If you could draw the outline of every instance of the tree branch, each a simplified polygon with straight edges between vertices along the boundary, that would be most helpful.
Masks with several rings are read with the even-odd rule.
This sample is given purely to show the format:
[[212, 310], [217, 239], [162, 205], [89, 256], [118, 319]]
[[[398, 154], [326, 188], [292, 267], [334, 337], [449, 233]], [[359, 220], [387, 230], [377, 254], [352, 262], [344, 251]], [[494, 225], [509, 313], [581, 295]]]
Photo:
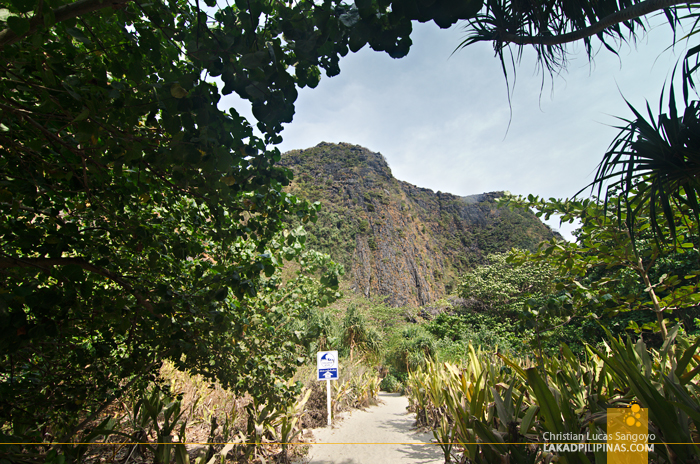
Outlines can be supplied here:
[[122, 276], [109, 271], [103, 268], [94, 265], [81, 258], [15, 258], [6, 256], [0, 259], [0, 269], [20, 267], [31, 267], [46, 270], [54, 266], [71, 265], [76, 265], [87, 271], [92, 272], [107, 278], [118, 284], [135, 297], [139, 304], [151, 312], [153, 312], [153, 306], [143, 295], [132, 287]]
[[504, 42], [513, 43], [519, 45], [541, 45], [554, 46], [572, 42], [595, 35], [610, 27], [619, 23], [632, 20], [648, 14], [655, 11], [679, 5], [693, 4], [687, 0], [647, 0], [609, 15], [603, 18], [599, 21], [583, 29], [560, 35], [552, 36], [522, 36], [500, 30], [497, 30], [495, 39]]
[[[55, 19], [54, 23], [58, 23], [70, 19], [95, 11], [108, 7], [121, 8], [130, 0], [77, 0], [76, 2], [61, 6], [53, 10], [53, 15]], [[29, 31], [22, 36], [18, 36], [9, 28], [0, 31], [0, 50], [6, 45], [14, 43], [26, 36], [34, 33], [38, 29], [44, 25], [44, 15], [40, 14], [31, 18]]]
[[[51, 132], [32, 118], [29, 116], [30, 112], [26, 110], [16, 108], [2, 104], [0, 104], [0, 109], [2, 109], [15, 114], [29, 122], [29, 123], [40, 131], [48, 138], [65, 147], [71, 151], [75, 150], [76, 148], [63, 140], [55, 134]], [[0, 49], [2, 45], [0, 42]]]

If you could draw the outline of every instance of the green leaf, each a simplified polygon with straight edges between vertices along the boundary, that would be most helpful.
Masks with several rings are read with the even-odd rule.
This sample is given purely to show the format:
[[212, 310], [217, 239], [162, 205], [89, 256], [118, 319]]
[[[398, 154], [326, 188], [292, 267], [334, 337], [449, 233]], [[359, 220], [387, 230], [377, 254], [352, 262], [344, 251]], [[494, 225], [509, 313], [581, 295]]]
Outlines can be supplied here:
[[564, 433], [565, 429], [561, 417], [561, 411], [552, 393], [544, 382], [536, 368], [528, 368], [526, 372], [528, 383], [537, 399], [543, 415], [545, 419], [545, 428], [553, 433]]
[[171, 96], [175, 98], [180, 99], [185, 97], [189, 94], [188, 93], [179, 83], [176, 83], [171, 86], [170, 91]]
[[339, 16], [339, 20], [345, 27], [350, 28], [356, 24], [360, 21], [360, 17], [359, 12], [353, 8]]
[[73, 121], [74, 122], [78, 122], [84, 120], [89, 116], [90, 112], [90, 111], [86, 106], [76, 117]]
[[22, 17], [16, 16], [11, 16], [7, 18], [7, 23], [9, 27], [16, 35], [20, 37], [24, 35], [28, 32], [30, 28], [30, 24], [28, 19]]
[[527, 434], [534, 420], [536, 414], [540, 407], [536, 404], [532, 404], [528, 409], [525, 415], [522, 420], [520, 427], [520, 434], [524, 435]]
[[494, 433], [485, 425], [479, 420], [475, 420], [473, 424], [476, 433], [484, 442], [489, 444], [483, 446], [488, 446], [496, 450], [499, 454], [504, 455], [507, 453], [507, 446], [503, 443], [503, 439], [501, 436]]
[[698, 337], [695, 343], [686, 349], [682, 356], [680, 360], [677, 361], [677, 366], [675, 371], [675, 375], [680, 379], [685, 373], [685, 371], [693, 356], [700, 345], [700, 337]]
[[190, 464], [189, 456], [185, 444], [175, 444], [175, 460], [176, 464]]
[[218, 290], [217, 291], [214, 296], [215, 300], [220, 301], [221, 301], [225, 300], [228, 295], [228, 288], [225, 287]]
[[43, 16], [44, 16], [43, 20], [44, 26], [48, 28], [49, 27], [56, 23], [55, 14], [53, 10], [49, 8], [44, 11]]
[[509, 411], [499, 393], [494, 387], [490, 387], [496, 407], [498, 417], [502, 424], [507, 424], [512, 421], [512, 416]]
[[503, 360], [506, 364], [507, 365], [516, 371], [521, 378], [526, 379], [527, 379], [527, 375], [525, 371], [517, 364], [502, 354], [497, 352], [497, 356]]
[[91, 42], [83, 33], [82, 31], [76, 28], [65, 28], [69, 35], [70, 35], [76, 40], [82, 43], [86, 44], [90, 44]]

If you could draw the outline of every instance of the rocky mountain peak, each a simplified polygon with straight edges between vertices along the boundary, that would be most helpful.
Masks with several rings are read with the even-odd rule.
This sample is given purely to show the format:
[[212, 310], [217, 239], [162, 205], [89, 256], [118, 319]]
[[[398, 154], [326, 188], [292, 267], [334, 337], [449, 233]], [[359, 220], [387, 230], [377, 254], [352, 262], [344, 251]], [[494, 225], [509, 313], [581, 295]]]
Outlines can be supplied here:
[[294, 150], [284, 154], [281, 163], [294, 171], [295, 177], [290, 189], [295, 195], [324, 204], [316, 224], [307, 226], [309, 246], [328, 253], [345, 265], [352, 288], [366, 296], [381, 295], [392, 305], [425, 305], [450, 293], [460, 274], [483, 262], [489, 253], [505, 251], [513, 247], [533, 249], [541, 241], [552, 237], [553, 232], [529, 211], [511, 211], [497, 208], [495, 202], [504, 192], [493, 192], [461, 197], [420, 187], [395, 179], [384, 157], [365, 148], [347, 143], [333, 144], [323, 142], [308, 150]]
[[371, 178], [376, 176], [385, 179], [394, 179], [386, 158], [380, 153], [371, 151], [361, 146], [342, 142], [337, 144], [322, 142], [312, 148], [305, 150], [293, 150], [284, 154], [285, 164], [299, 167], [304, 172], [318, 171], [327, 175], [333, 175], [345, 169], [359, 169], [359, 173]]

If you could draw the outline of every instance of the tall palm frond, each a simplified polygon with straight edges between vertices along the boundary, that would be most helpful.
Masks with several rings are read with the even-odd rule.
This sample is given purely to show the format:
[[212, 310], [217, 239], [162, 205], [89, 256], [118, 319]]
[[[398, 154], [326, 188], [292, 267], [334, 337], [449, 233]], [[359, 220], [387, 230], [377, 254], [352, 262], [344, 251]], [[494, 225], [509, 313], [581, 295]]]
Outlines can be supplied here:
[[[637, 38], [648, 30], [649, 25], [644, 18], [653, 14], [663, 14], [675, 36], [680, 20], [679, 12], [687, 9], [690, 15], [696, 15], [695, 5], [682, 0], [544, 0], [536, 2], [525, 0], [485, 0], [485, 8], [465, 23], [466, 38], [458, 45], [456, 51], [478, 42], [491, 42], [505, 72], [505, 51], [511, 51], [511, 59], [520, 61], [524, 46], [531, 46], [537, 54], [537, 63], [552, 76], [566, 69], [569, 43], [582, 41], [589, 59], [592, 60], [596, 52], [595, 39], [608, 50], [616, 55], [623, 44], [636, 42]], [[693, 19], [685, 16], [689, 23]], [[514, 54], [510, 47], [516, 48]]]
[[700, 101], [685, 101], [685, 109], [680, 117], [677, 109], [673, 85], [669, 92], [668, 113], [663, 112], [663, 91], [659, 107], [659, 116], [655, 117], [647, 103], [648, 120], [627, 101], [629, 107], [635, 116], [634, 120], [621, 119], [627, 123], [610, 146], [598, 167], [594, 181], [588, 187], [598, 188], [599, 197], [604, 188], [607, 199], [620, 192], [620, 198], [627, 203], [627, 223], [633, 225], [635, 217], [648, 208], [650, 222], [657, 237], [665, 238], [659, 218], [663, 218], [672, 238], [676, 235], [674, 208], [690, 209], [697, 218], [700, 213], [699, 199], [700, 191]]

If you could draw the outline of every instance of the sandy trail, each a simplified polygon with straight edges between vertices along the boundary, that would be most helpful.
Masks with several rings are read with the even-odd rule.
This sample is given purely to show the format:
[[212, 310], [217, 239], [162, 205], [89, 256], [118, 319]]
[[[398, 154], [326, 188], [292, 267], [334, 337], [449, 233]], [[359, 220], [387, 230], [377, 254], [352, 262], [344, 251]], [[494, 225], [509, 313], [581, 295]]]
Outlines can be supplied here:
[[392, 464], [396, 463], [415, 464], [440, 464], [444, 462], [440, 448], [434, 445], [427, 445], [433, 437], [431, 433], [417, 433], [412, 426], [415, 421], [414, 415], [406, 412], [408, 402], [407, 397], [381, 392], [379, 398], [384, 403], [370, 408], [366, 411], [355, 411], [332, 428], [324, 428], [314, 429], [315, 442], [303, 462], [311, 464]]

